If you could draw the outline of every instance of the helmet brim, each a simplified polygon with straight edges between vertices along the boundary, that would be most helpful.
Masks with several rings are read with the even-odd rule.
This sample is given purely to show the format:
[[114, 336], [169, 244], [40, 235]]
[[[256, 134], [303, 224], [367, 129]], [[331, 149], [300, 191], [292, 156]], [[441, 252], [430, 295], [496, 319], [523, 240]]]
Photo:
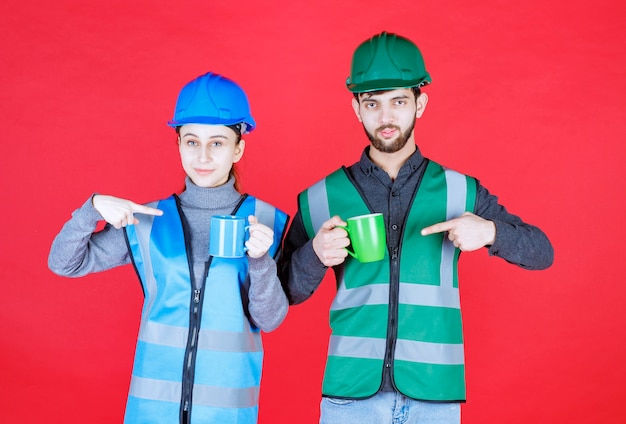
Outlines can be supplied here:
[[246, 123], [246, 130], [244, 134], [248, 133], [255, 129], [256, 125], [254, 121], [249, 119], [238, 118], [234, 119], [228, 119], [208, 117], [186, 117], [185, 119], [179, 120], [174, 120], [168, 121], [167, 125], [171, 127], [177, 127], [188, 124], [226, 125], [233, 125], [241, 123]]
[[392, 90], [397, 89], [418, 87], [430, 84], [431, 81], [429, 76], [427, 77], [411, 81], [403, 80], [375, 80], [358, 83], [347, 84], [348, 90], [354, 93], [358, 93], [385, 90]]

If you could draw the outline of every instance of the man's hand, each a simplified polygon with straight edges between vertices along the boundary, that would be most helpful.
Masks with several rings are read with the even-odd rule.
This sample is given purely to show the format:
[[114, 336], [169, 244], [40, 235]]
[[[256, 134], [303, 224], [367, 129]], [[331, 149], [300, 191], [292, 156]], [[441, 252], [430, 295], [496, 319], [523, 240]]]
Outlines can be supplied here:
[[495, 224], [492, 221], [486, 220], [472, 213], [466, 212], [461, 217], [438, 223], [422, 229], [421, 234], [424, 236], [437, 233], [448, 232], [448, 237], [456, 247], [463, 251], [472, 251], [477, 250], [484, 246], [493, 244], [495, 240], [496, 230]]
[[139, 222], [133, 214], [138, 213], [159, 216], [163, 215], [163, 211], [153, 208], [138, 204], [128, 200], [106, 195], [95, 195], [92, 200], [93, 206], [100, 214], [105, 221], [113, 226], [117, 229], [130, 225], [136, 224]]
[[342, 228], [336, 228], [340, 225], [343, 226], [348, 225], [338, 216], [334, 216], [324, 223], [316, 235], [313, 239], [313, 248], [320, 261], [327, 267], [338, 265], [343, 263], [348, 254], [346, 248], [350, 243], [347, 232]]
[[258, 222], [255, 216], [252, 215], [248, 216], [250, 236], [245, 244], [248, 256], [252, 258], [258, 258], [266, 254], [273, 243], [274, 233], [272, 229]]

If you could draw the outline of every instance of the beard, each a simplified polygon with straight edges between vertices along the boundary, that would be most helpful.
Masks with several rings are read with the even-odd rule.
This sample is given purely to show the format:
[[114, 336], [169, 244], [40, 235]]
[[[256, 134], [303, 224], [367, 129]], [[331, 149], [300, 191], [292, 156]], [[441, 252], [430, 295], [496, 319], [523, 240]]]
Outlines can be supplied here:
[[[395, 125], [387, 125], [377, 128], [372, 134], [364, 127], [365, 132], [373, 147], [377, 150], [384, 153], [394, 153], [400, 150], [405, 146], [412, 134], [416, 120], [414, 119], [409, 127], [406, 131], [402, 132], [400, 127]], [[387, 142], [376, 136], [376, 134], [386, 129], [392, 129], [397, 130], [400, 135], [392, 142]]]

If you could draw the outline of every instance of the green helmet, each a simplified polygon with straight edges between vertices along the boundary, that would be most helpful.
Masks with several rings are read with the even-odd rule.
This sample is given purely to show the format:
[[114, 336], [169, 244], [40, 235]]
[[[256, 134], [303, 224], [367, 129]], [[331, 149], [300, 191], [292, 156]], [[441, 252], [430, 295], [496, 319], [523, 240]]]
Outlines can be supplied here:
[[392, 33], [382, 32], [365, 41], [358, 46], [353, 55], [350, 76], [346, 79], [346, 84], [349, 90], [354, 93], [401, 88], [419, 87], [431, 83], [430, 74], [426, 71], [423, 58], [418, 48], [413, 42], [406, 38]]

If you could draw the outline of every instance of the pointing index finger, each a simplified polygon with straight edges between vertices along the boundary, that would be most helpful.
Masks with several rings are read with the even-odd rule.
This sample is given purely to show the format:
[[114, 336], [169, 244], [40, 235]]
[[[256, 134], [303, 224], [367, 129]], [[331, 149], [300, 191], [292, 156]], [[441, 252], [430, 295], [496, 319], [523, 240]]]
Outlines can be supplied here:
[[163, 211], [158, 209], [146, 206], [145, 205], [135, 204], [133, 207], [134, 212], [137, 213], [145, 214], [150, 215], [159, 216], [163, 215]]
[[420, 231], [423, 236], [449, 231], [453, 226], [451, 222], [452, 221], [444, 221], [446, 222], [442, 222], [426, 227]]

